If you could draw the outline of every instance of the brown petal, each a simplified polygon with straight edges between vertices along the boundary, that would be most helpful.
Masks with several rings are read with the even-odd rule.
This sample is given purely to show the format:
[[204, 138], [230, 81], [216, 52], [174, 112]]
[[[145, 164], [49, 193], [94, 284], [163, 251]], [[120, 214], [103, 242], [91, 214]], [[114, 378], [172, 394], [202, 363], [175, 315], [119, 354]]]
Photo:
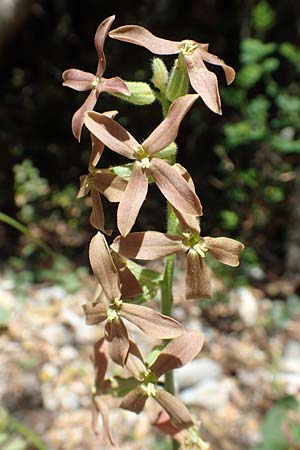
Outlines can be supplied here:
[[115, 78], [106, 79], [102, 78], [101, 82], [99, 85], [99, 87], [102, 92], [115, 93], [124, 94], [122, 95], [130, 96], [130, 92], [126, 84], [122, 79], [118, 77], [113, 77]]
[[[92, 428], [95, 434], [102, 437], [109, 442], [110, 445], [114, 446], [115, 442], [112, 437], [109, 422], [109, 411], [107, 406], [105, 402], [98, 396], [93, 399], [92, 420]], [[100, 431], [98, 425], [98, 417], [99, 413], [101, 414], [103, 430]]]
[[106, 39], [107, 35], [112, 24], [115, 19], [114, 15], [105, 19], [99, 26], [95, 34], [94, 40], [94, 44], [98, 54], [98, 60], [97, 75], [100, 79], [101, 78], [105, 70], [106, 64], [105, 56], [103, 51], [104, 43]]
[[101, 285], [105, 293], [108, 300], [113, 301], [121, 296], [120, 295], [119, 278], [117, 270], [112, 260], [108, 246], [104, 237], [99, 231], [92, 239], [90, 243], [89, 250], [89, 256], [92, 269], [97, 279]]
[[95, 75], [78, 69], [69, 69], [65, 71], [64, 71], [62, 75], [63, 80], [63, 86], [66, 86], [78, 91], [84, 91], [89, 90], [93, 88], [93, 82], [95, 79]]
[[110, 202], [119, 202], [122, 198], [128, 182], [123, 179], [117, 175], [110, 172], [105, 172], [103, 171], [95, 174], [94, 178], [93, 187], [103, 194]]
[[133, 169], [130, 178], [119, 205], [117, 212], [117, 221], [119, 230], [122, 236], [126, 236], [132, 228], [136, 220], [137, 216], [144, 201], [146, 197], [148, 189], [148, 180], [147, 176], [145, 172], [142, 168], [139, 162], [134, 162]]
[[141, 376], [145, 374], [146, 370], [147, 370], [144, 363], [143, 358], [138, 347], [137, 346], [134, 342], [130, 341], [130, 346], [125, 365], [126, 367], [133, 376], [135, 379], [140, 380]]
[[154, 231], [149, 231], [145, 232], [135, 232], [131, 233], [125, 238], [121, 236], [117, 237], [111, 246], [114, 251], [126, 257], [144, 260], [150, 260], [164, 257], [170, 254], [180, 252], [184, 252], [188, 249], [183, 245], [181, 236], [173, 236]]
[[224, 71], [226, 79], [227, 85], [231, 84], [234, 80], [235, 76], [235, 72], [233, 68], [225, 64], [223, 60], [219, 58], [215, 55], [211, 54], [204, 50], [200, 53], [202, 53], [202, 58], [207, 62], [211, 64], [218, 65], [222, 67]]
[[194, 249], [190, 249], [187, 255], [187, 262], [186, 285], [186, 296], [187, 300], [196, 299], [207, 298], [211, 299], [211, 277], [209, 269], [204, 260]]
[[126, 360], [129, 348], [129, 342], [127, 330], [122, 320], [121, 319], [117, 319], [111, 322], [107, 322], [105, 328], [106, 334], [106, 338], [109, 343], [109, 353], [112, 360], [117, 364], [123, 366]]
[[121, 408], [134, 412], [138, 414], [144, 409], [145, 404], [148, 397], [145, 394], [141, 387], [139, 386], [125, 396], [120, 406]]
[[91, 359], [93, 363], [95, 370], [95, 382], [96, 388], [101, 389], [104, 381], [108, 365], [109, 358], [108, 349], [108, 344], [105, 338], [101, 338], [94, 346], [93, 350], [93, 354], [91, 355]]
[[161, 123], [150, 135], [143, 143], [143, 147], [149, 154], [153, 154], [165, 148], [169, 145], [176, 139], [181, 122], [193, 104], [199, 97], [197, 94], [191, 94], [180, 97], [173, 102], [170, 107], [168, 113], [166, 117]]
[[73, 134], [78, 141], [80, 142], [81, 136], [81, 132], [84, 122], [84, 113], [89, 110], [93, 109], [95, 105], [99, 95], [98, 92], [94, 89], [92, 89], [92, 90], [87, 98], [81, 107], [77, 110], [73, 116], [72, 121], [72, 130]]
[[211, 238], [213, 237], [204, 237], [205, 244], [209, 251], [216, 259], [222, 263], [230, 266], [235, 267], [239, 265], [239, 257], [244, 248], [244, 245], [238, 241], [225, 237]]
[[126, 261], [114, 252], [112, 252], [113, 259], [116, 266], [118, 270], [119, 275], [121, 284], [121, 289], [122, 297], [128, 298], [136, 296], [142, 294], [142, 290], [136, 278], [126, 265]]
[[84, 312], [86, 316], [86, 321], [87, 325], [93, 325], [98, 324], [106, 320], [107, 318], [107, 304], [103, 303], [92, 304], [88, 303], [90, 304], [84, 304], [83, 306]]
[[[188, 214], [183, 214], [175, 208], [174, 209], [175, 213], [180, 223], [183, 230], [183, 231], [188, 230], [190, 230], [196, 233], [196, 234], [200, 234], [200, 229], [199, 220], [197, 216]], [[195, 187], [192, 178], [185, 168], [179, 164], [177, 162], [174, 166], [174, 167], [181, 175], [187, 182], [191, 189], [195, 192]]]
[[134, 148], [138, 147], [138, 143], [131, 135], [128, 131], [115, 121], [109, 118], [102, 114], [97, 113], [92, 110], [85, 115], [84, 122], [87, 128], [102, 142], [108, 147], [112, 150], [118, 153], [131, 159], [134, 159]]
[[156, 37], [150, 32], [146, 29], [142, 27], [134, 25], [126, 25], [113, 30], [108, 34], [111, 38], [123, 41], [142, 46], [146, 48], [153, 53], [162, 55], [175, 54], [179, 53], [179, 46], [180, 42], [172, 41]]
[[183, 366], [193, 359], [198, 355], [202, 348], [204, 343], [204, 339], [203, 335], [199, 332], [195, 331], [185, 332], [182, 335], [168, 343], [166, 347], [162, 351], [151, 367], [151, 371], [157, 376], [157, 378], [171, 370], [179, 368]]
[[151, 336], [155, 338], [164, 339], [171, 339], [179, 336], [183, 333], [183, 329], [181, 325], [175, 320], [170, 317], [163, 315], [152, 309], [141, 305], [136, 305], [128, 303], [123, 303], [120, 313], [121, 316], [137, 326], [139, 328], [146, 334]]
[[[96, 167], [97, 163], [99, 162], [100, 158], [101, 157], [105, 146], [104, 145], [98, 138], [91, 133], [92, 147], [89, 164], [90, 167]], [[114, 110], [110, 111], [107, 111], [103, 113], [104, 115], [113, 119], [117, 115], [118, 111]]]
[[161, 433], [168, 435], [172, 437], [176, 436], [182, 429], [175, 427], [170, 420], [170, 418], [166, 411], [162, 410], [161, 410], [158, 415], [155, 421], [155, 422], [151, 424], [156, 427]]
[[170, 393], [162, 389], [157, 389], [155, 397], [156, 401], [161, 405], [168, 414], [173, 425], [178, 428], [187, 428], [193, 424], [191, 416], [188, 410], [184, 404]]
[[90, 187], [88, 183], [88, 175], [84, 175], [80, 176], [80, 187], [77, 196], [77, 198], [81, 198], [85, 196], [89, 193], [90, 189]]
[[184, 55], [190, 80], [192, 86], [195, 90], [201, 97], [206, 105], [215, 113], [222, 114], [221, 107], [221, 102], [219, 94], [217, 77], [214, 73], [208, 70], [205, 66], [203, 62], [201, 49], [199, 48], [191, 55]]
[[112, 235], [112, 230], [106, 230], [104, 226], [104, 216], [101, 198], [99, 194], [96, 190], [92, 188], [91, 190], [92, 206], [92, 211], [90, 217], [90, 222], [93, 227], [103, 232], [108, 235]]
[[156, 158], [152, 158], [151, 165], [149, 170], [158, 187], [167, 200], [178, 210], [183, 213], [194, 215], [202, 215], [202, 207], [199, 199], [181, 175], [177, 171], [174, 167], [170, 166], [166, 161]]

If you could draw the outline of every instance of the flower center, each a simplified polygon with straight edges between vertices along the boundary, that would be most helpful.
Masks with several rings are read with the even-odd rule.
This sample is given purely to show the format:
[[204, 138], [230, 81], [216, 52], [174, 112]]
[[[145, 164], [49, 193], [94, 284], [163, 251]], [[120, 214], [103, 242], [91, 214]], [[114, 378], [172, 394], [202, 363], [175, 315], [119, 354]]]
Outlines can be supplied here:
[[149, 397], [155, 397], [156, 393], [156, 388], [157, 380], [156, 376], [152, 373], [150, 369], [147, 369], [145, 373], [142, 376], [142, 382], [141, 387], [145, 394]]
[[135, 154], [136, 160], [140, 162], [143, 169], [144, 168], [149, 168], [150, 166], [150, 158], [148, 154], [144, 148], [140, 145], [135, 148]]
[[199, 235], [191, 232], [183, 232], [184, 239], [183, 240], [183, 244], [191, 248], [198, 244], [200, 239], [201, 239]]
[[115, 298], [113, 302], [111, 303], [110, 304], [107, 310], [107, 320], [110, 322], [112, 322], [118, 319], [119, 317], [119, 313], [122, 306], [123, 302], [120, 298]]
[[97, 76], [96, 76], [94, 81], [92, 83], [93, 88], [95, 89], [99, 83], [100, 82], [100, 78]]
[[197, 48], [199, 44], [192, 40], [182, 40], [179, 46], [181, 52], [185, 55], [192, 55]]

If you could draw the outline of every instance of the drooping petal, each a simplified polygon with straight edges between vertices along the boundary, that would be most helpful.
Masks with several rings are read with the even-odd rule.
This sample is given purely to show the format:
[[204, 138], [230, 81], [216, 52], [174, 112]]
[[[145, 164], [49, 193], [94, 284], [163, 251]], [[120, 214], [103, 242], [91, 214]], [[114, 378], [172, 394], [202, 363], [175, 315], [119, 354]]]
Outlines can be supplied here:
[[169, 416], [165, 410], [160, 410], [159, 415], [158, 413], [156, 420], [151, 424], [154, 426], [162, 433], [166, 435], [168, 435], [174, 438], [182, 429], [175, 427], [170, 420]]
[[84, 122], [84, 114], [85, 112], [93, 109], [97, 101], [99, 94], [95, 89], [92, 89], [92, 90], [83, 104], [75, 113], [73, 116], [72, 121], [72, 130], [73, 134], [78, 141], [80, 142], [81, 137], [81, 133]]
[[[196, 233], [196, 234], [200, 234], [200, 228], [199, 221], [198, 217], [193, 215], [187, 214], [183, 214], [175, 208], [174, 209], [175, 213], [181, 225], [183, 231], [188, 230], [190, 230]], [[174, 166], [176, 169], [187, 182], [191, 189], [195, 192], [195, 187], [192, 178], [185, 168], [179, 164], [177, 162]]]
[[221, 102], [219, 94], [218, 85], [218, 81], [216, 75], [212, 72], [207, 69], [203, 62], [201, 49], [198, 47], [192, 55], [183, 55], [186, 63], [190, 81], [192, 86], [195, 90], [200, 96], [209, 109], [218, 114], [222, 114], [221, 107]]
[[95, 371], [95, 385], [97, 389], [101, 389], [104, 382], [109, 360], [108, 348], [108, 344], [105, 338], [101, 338], [94, 346], [93, 350], [93, 354], [91, 355], [91, 359], [93, 363]]
[[102, 203], [101, 198], [98, 192], [93, 188], [91, 188], [92, 210], [90, 217], [90, 222], [93, 227], [103, 232], [108, 235], [112, 235], [112, 231], [113, 230], [105, 229], [104, 224], [104, 215]]
[[[101, 157], [105, 146], [104, 145], [98, 138], [91, 133], [90, 132], [92, 143], [92, 148], [89, 162], [89, 166], [92, 167], [96, 167], [97, 163], [99, 162], [100, 158]], [[116, 110], [111, 110], [113, 111], [108, 111], [101, 113], [106, 116], [112, 118], [113, 120], [118, 113], [118, 111]]]
[[120, 312], [121, 317], [122, 317], [134, 324], [139, 328], [145, 333], [155, 338], [162, 339], [171, 339], [180, 336], [183, 332], [183, 328], [176, 320], [171, 318], [172, 317], [165, 316], [150, 308], [140, 305], [136, 305], [128, 303], [123, 303]]
[[131, 233], [125, 238], [121, 236], [117, 237], [111, 246], [114, 251], [126, 257], [144, 260], [150, 260], [164, 257], [170, 254], [180, 252], [184, 252], [188, 249], [182, 242], [182, 238], [179, 236], [173, 236], [154, 231], [148, 231], [146, 232], [137, 232]]
[[89, 193], [90, 189], [90, 184], [89, 186], [88, 179], [89, 175], [83, 175], [81, 176], [80, 177], [80, 187], [77, 196], [77, 198], [81, 198], [85, 196]]
[[181, 122], [193, 104], [199, 97], [197, 94], [189, 94], [184, 96], [180, 97], [173, 102], [170, 107], [168, 113], [166, 117], [160, 124], [150, 135], [143, 143], [143, 147], [149, 154], [153, 154], [165, 148], [169, 145], [176, 139]]
[[111, 322], [107, 321], [105, 328], [106, 334], [106, 338], [109, 343], [109, 353], [112, 360], [117, 364], [124, 366], [127, 356], [129, 348], [129, 342], [127, 330], [122, 320], [118, 319]]
[[178, 399], [168, 392], [162, 389], [157, 388], [156, 391], [155, 399], [164, 409], [168, 414], [173, 425], [178, 428], [186, 428], [192, 425], [193, 423], [191, 416], [188, 410], [184, 404]]
[[[109, 412], [108, 407], [104, 401], [98, 396], [93, 398], [92, 421], [92, 428], [94, 432], [97, 436], [102, 437], [111, 445], [114, 446], [115, 442], [112, 436], [109, 423]], [[102, 430], [99, 430], [98, 422], [100, 413], [102, 420]]]
[[235, 72], [233, 68], [225, 64], [223, 60], [219, 58], [215, 55], [211, 54], [204, 50], [201, 51], [203, 60], [211, 64], [218, 65], [222, 67], [224, 71], [226, 79], [226, 81], [228, 85], [232, 83], [234, 81], [235, 77]]
[[115, 19], [114, 15], [105, 19], [99, 26], [95, 34], [94, 41], [95, 46], [98, 56], [98, 60], [97, 75], [100, 79], [101, 78], [104, 72], [106, 67], [106, 63], [105, 56], [103, 49], [106, 38], [112, 24]]
[[148, 189], [148, 179], [146, 173], [142, 168], [140, 163], [136, 161], [133, 166], [132, 173], [119, 205], [117, 212], [117, 222], [119, 230], [122, 236], [126, 236], [132, 228], [135, 222], [141, 207], [146, 197]]
[[93, 82], [95, 81], [95, 77], [96, 76], [91, 73], [87, 72], [77, 69], [69, 69], [65, 71], [64, 71], [62, 75], [63, 80], [63, 86], [66, 86], [78, 91], [84, 91], [89, 90], [93, 88]]
[[140, 380], [142, 375], [146, 374], [146, 367], [144, 363], [142, 355], [139, 349], [136, 344], [132, 341], [130, 341], [130, 346], [125, 365], [129, 372], [132, 374], [135, 379]]
[[186, 300], [206, 298], [211, 298], [211, 277], [209, 269], [204, 260], [194, 249], [190, 249], [187, 255], [187, 261], [186, 284]]
[[108, 147], [112, 150], [118, 153], [131, 159], [134, 159], [134, 150], [132, 150], [140, 145], [138, 143], [128, 131], [115, 121], [109, 118], [102, 114], [91, 111], [85, 115], [84, 122], [87, 128], [102, 142]]
[[128, 182], [117, 175], [108, 171], [102, 171], [95, 174], [93, 183], [93, 187], [100, 192], [111, 202], [120, 202], [123, 196], [125, 190], [127, 186]]
[[127, 410], [134, 412], [138, 415], [144, 408], [145, 404], [148, 397], [145, 394], [145, 393], [140, 386], [127, 394], [122, 401], [120, 407]]
[[162, 55], [175, 54], [179, 53], [179, 46], [180, 42], [173, 41], [160, 38], [153, 35], [153, 34], [143, 27], [135, 25], [126, 25], [113, 30], [108, 34], [111, 38], [145, 47], [147, 49], [153, 53]]
[[117, 270], [112, 260], [108, 246], [104, 237], [99, 231], [92, 239], [90, 243], [89, 250], [89, 256], [92, 269], [97, 279], [101, 285], [105, 293], [108, 300], [113, 301], [121, 296], [120, 295], [119, 278]]
[[171, 370], [179, 368], [183, 366], [196, 357], [201, 350], [204, 343], [204, 337], [200, 332], [194, 331], [189, 332], [185, 332], [177, 338], [172, 340], [162, 351], [151, 367], [151, 371], [157, 376], [157, 378]]
[[100, 83], [97, 87], [99, 86], [99, 88], [102, 92], [115, 93], [119, 93], [128, 96], [130, 96], [130, 92], [125, 82], [119, 77], [115, 77], [108, 79], [102, 78]]
[[107, 318], [107, 304], [103, 303], [99, 303], [93, 304], [89, 303], [83, 305], [84, 312], [86, 317], [86, 321], [87, 325], [93, 325], [98, 324], [106, 320]]
[[115, 252], [112, 252], [112, 257], [115, 264], [118, 270], [121, 285], [121, 289], [122, 297], [128, 298], [136, 296], [141, 294], [142, 290], [136, 278], [132, 272], [128, 268], [126, 263], [126, 259], [123, 258]]
[[150, 167], [149, 171], [161, 192], [170, 203], [173, 206], [181, 212], [193, 215], [202, 215], [202, 207], [199, 199], [182, 176], [178, 173], [176, 169], [163, 160], [157, 158], [153, 158]]
[[219, 261], [224, 264], [234, 267], [239, 266], [239, 257], [245, 246], [240, 242], [230, 238], [224, 237], [213, 238], [211, 237], [204, 237], [205, 245], [210, 253]]

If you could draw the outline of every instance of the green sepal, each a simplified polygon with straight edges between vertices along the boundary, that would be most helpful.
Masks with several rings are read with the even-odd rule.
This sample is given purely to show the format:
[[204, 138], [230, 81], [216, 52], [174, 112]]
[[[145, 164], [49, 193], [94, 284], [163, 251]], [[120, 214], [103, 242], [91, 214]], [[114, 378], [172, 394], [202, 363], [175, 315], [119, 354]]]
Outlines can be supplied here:
[[171, 143], [171, 144], [162, 150], [157, 154], [159, 157], [159, 158], [163, 159], [172, 164], [175, 158], [176, 160], [176, 155], [178, 147], [176, 143], [174, 142]]
[[137, 105], [147, 105], [151, 104], [156, 100], [155, 95], [149, 84], [144, 82], [140, 82], [124, 81], [131, 94], [127, 96], [122, 94], [111, 93], [115, 96], [130, 103]]
[[189, 87], [189, 80], [187, 71], [183, 57], [181, 52], [178, 57], [175, 61], [171, 71], [166, 91], [166, 97], [172, 102], [178, 98], [187, 94]]
[[145, 362], [148, 367], [151, 367], [154, 363], [162, 351], [164, 347], [163, 345], [156, 345], [152, 350], [147, 356], [145, 359]]
[[110, 169], [112, 173], [114, 173], [125, 180], [128, 181], [131, 176], [133, 164], [131, 162], [130, 164], [119, 166], [115, 166]]
[[167, 68], [163, 61], [159, 58], [154, 58], [152, 61], [152, 69], [153, 75], [151, 80], [153, 84], [159, 91], [164, 92], [165, 90], [169, 75]]
[[131, 271], [138, 281], [143, 293], [137, 296], [132, 299], [135, 304], [144, 303], [152, 299], [156, 296], [157, 292], [160, 287], [160, 284], [162, 280], [162, 274], [159, 273], [153, 270], [148, 269], [130, 260], [127, 260], [127, 268]]

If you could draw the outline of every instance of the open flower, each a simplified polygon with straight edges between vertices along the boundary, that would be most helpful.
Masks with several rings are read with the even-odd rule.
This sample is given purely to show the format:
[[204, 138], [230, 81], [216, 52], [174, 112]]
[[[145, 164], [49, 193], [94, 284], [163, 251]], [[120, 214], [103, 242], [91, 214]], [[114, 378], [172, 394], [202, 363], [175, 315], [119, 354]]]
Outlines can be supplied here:
[[195, 331], [190, 332], [186, 332], [166, 345], [155, 361], [150, 366], [144, 362], [142, 355], [135, 344], [130, 341], [130, 348], [126, 363], [126, 367], [131, 373], [134, 378], [139, 382], [136, 388], [127, 394], [124, 398], [120, 406], [125, 409], [138, 413], [142, 411], [148, 398], [153, 399], [167, 412], [173, 425], [180, 429], [189, 427], [193, 422], [190, 413], [183, 403], [161, 387], [158, 383], [161, 376], [174, 369], [179, 368], [186, 364], [198, 355], [203, 345], [204, 341], [202, 334]]
[[110, 16], [103, 21], [98, 28], [95, 35], [94, 41], [98, 56], [98, 64], [96, 74], [94, 74], [77, 69], [69, 69], [63, 72], [63, 85], [79, 91], [84, 91], [91, 90], [89, 95], [81, 107], [74, 113], [72, 120], [72, 130], [75, 137], [80, 141], [81, 133], [83, 122], [84, 112], [93, 109], [101, 92], [109, 92], [118, 93], [126, 95], [131, 95], [124, 81], [120, 77], [115, 77], [107, 79], [103, 77], [106, 66], [106, 61], [103, 49], [105, 40], [115, 16]]
[[208, 52], [208, 44], [199, 43], [193, 40], [173, 41], [160, 38], [155, 36], [145, 28], [134, 25], [126, 25], [113, 30], [108, 34], [111, 38], [139, 45], [144, 47], [153, 53], [159, 55], [181, 54], [184, 60], [191, 84], [195, 91], [200, 95], [204, 102], [213, 112], [221, 114], [221, 103], [218, 88], [218, 83], [216, 75], [205, 67], [204, 61], [211, 64], [221, 66], [225, 73], [227, 84], [231, 84], [235, 77], [235, 73], [234, 69], [227, 65], [220, 59], [216, 56]]
[[239, 256], [244, 248], [243, 244], [233, 239], [225, 237], [202, 237], [200, 234], [200, 227], [198, 222], [192, 221], [193, 229], [187, 228], [190, 221], [188, 216], [178, 215], [182, 229], [181, 233], [175, 236], [153, 231], [131, 233], [125, 237], [120, 236], [116, 238], [111, 246], [114, 251], [129, 258], [134, 258], [144, 260], [150, 260], [160, 258], [175, 253], [185, 253], [187, 261], [186, 282], [186, 299], [211, 298], [211, 277], [209, 269], [205, 262], [205, 257], [208, 252], [216, 259], [222, 263], [234, 267], [239, 266]]
[[104, 115], [92, 111], [85, 114], [85, 124], [92, 134], [112, 150], [135, 161], [133, 165], [132, 173], [125, 191], [118, 208], [117, 215], [118, 228], [123, 236], [127, 235], [134, 224], [140, 209], [146, 197], [148, 189], [148, 176], [151, 176], [164, 196], [175, 208], [184, 213], [192, 215], [202, 215], [202, 209], [199, 198], [175, 168], [159, 157], [158, 153], [169, 145], [176, 139], [180, 124], [184, 117], [198, 97], [197, 94], [182, 96], [171, 104], [167, 117], [160, 124], [141, 145], [135, 139], [128, 131], [115, 121]]
[[[106, 230], [104, 226], [104, 213], [100, 193], [104, 195], [110, 202], [120, 202], [127, 185], [127, 182], [116, 174], [112, 173], [110, 169], [96, 169], [96, 166], [100, 159], [105, 145], [95, 136], [91, 132], [92, 147], [89, 164], [89, 174], [80, 176], [80, 188], [77, 197], [80, 198], [85, 196], [90, 193], [92, 202], [92, 211], [90, 217], [90, 222], [93, 227], [109, 235], [112, 233], [112, 230]], [[109, 112], [102, 113], [108, 117], [113, 117], [116, 115], [117, 111], [107, 111]]]
[[180, 336], [183, 332], [182, 326], [178, 322], [171, 318], [163, 315], [150, 308], [144, 306], [127, 303], [123, 301], [121, 294], [120, 280], [118, 272], [112, 259], [104, 236], [99, 232], [91, 239], [89, 254], [92, 269], [98, 281], [102, 287], [106, 298], [99, 303], [87, 304], [83, 306], [86, 316], [86, 322], [90, 325], [106, 322], [105, 328], [106, 338], [109, 343], [109, 352], [112, 360], [118, 364], [123, 365], [127, 357], [129, 346], [129, 340], [127, 330], [124, 324], [124, 319], [128, 320], [139, 328], [145, 333], [155, 338], [164, 339], [170, 339]]

